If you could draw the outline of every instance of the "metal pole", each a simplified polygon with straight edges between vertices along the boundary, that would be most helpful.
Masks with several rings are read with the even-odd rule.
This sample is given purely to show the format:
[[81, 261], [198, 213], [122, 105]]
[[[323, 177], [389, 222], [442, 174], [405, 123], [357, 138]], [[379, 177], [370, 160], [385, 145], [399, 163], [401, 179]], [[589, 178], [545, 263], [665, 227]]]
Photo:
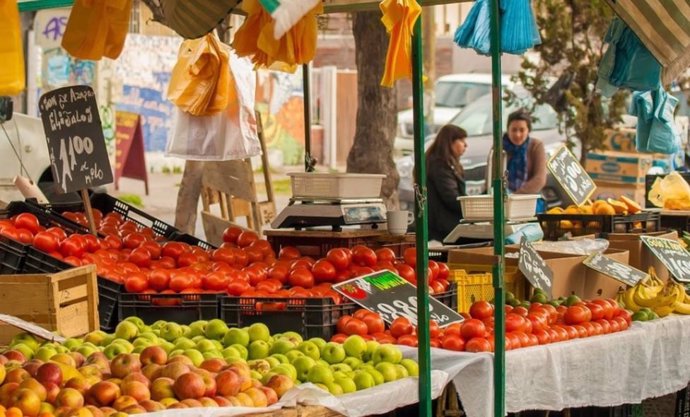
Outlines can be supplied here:
[[417, 306], [418, 328], [418, 359], [420, 368], [419, 377], [419, 417], [432, 417], [430, 342], [429, 329], [429, 301], [427, 267], [428, 263], [428, 250], [427, 246], [428, 236], [426, 193], [426, 174], [424, 144], [424, 134], [423, 73], [422, 18], [420, 15], [415, 24], [412, 40], [412, 70], [414, 130], [415, 177], [417, 180], [415, 197], [416, 237]]
[[504, 269], [505, 237], [504, 225], [505, 221], [503, 176], [501, 159], [502, 153], [502, 121], [501, 108], [502, 102], [500, 30], [500, 17], [499, 0], [490, 0], [490, 25], [492, 76], [493, 144], [492, 179], [494, 210], [494, 251], [497, 261], [493, 268], [494, 302], [495, 306], [494, 357], [494, 417], [505, 417], [505, 298], [503, 273]]
[[302, 69], [303, 80], [304, 110], [305, 145], [305, 154], [304, 158], [305, 168], [305, 172], [313, 172], [315, 169], [316, 160], [311, 156], [311, 105], [310, 82], [310, 71], [309, 64], [303, 64]]

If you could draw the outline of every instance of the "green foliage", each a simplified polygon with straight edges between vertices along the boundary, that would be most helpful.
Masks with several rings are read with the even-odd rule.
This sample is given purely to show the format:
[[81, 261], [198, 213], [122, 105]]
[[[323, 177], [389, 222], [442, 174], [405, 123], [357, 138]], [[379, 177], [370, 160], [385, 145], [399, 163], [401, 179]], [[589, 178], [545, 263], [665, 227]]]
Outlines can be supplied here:
[[132, 205], [139, 208], [144, 208], [143, 200], [142, 200], [141, 196], [140, 196], [136, 194], [121, 194], [117, 197], [122, 201]]
[[606, 130], [612, 128], [621, 121], [621, 116], [626, 111], [625, 102], [628, 93], [621, 90], [610, 99], [603, 97], [595, 88], [599, 63], [607, 46], [602, 41], [614, 12], [605, 0], [535, 0], [534, 5], [537, 15], [537, 23], [541, 32], [542, 44], [534, 48], [541, 58], [535, 63], [525, 58], [522, 63], [522, 68], [516, 78], [532, 93], [538, 103], [552, 103], [553, 94], [546, 95], [555, 78], [571, 76], [573, 81], [563, 90], [563, 106], [556, 106], [563, 129], [571, 146], [573, 138], [578, 138], [582, 142], [583, 158], [589, 150], [602, 148]]

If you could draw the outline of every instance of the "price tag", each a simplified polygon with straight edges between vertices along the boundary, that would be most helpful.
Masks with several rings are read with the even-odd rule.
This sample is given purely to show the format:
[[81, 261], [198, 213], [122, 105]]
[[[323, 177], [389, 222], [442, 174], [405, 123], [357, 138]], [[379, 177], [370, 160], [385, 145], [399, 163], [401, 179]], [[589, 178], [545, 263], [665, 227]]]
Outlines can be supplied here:
[[549, 170], [560, 185], [577, 205], [579, 206], [585, 203], [596, 189], [596, 185], [583, 168], [575, 156], [563, 145], [548, 161], [547, 166]]
[[533, 287], [543, 290], [550, 299], [552, 296], [552, 290], [553, 272], [529, 242], [523, 237], [520, 247], [519, 254], [518, 268], [525, 276]]
[[644, 272], [625, 264], [619, 262], [605, 256], [600, 253], [595, 253], [586, 258], [583, 262], [586, 266], [611, 277], [629, 286], [634, 286], [648, 275]]
[[70, 86], [51, 91], [40, 97], [39, 106], [47, 141], [53, 176], [60, 189], [65, 193], [111, 183], [113, 179], [110, 163], [107, 152], [94, 91], [90, 86]]
[[678, 282], [685, 283], [690, 283], [690, 254], [676, 241], [669, 239], [647, 236], [639, 237], [658, 259], [664, 264], [671, 274]]
[[[391, 271], [383, 270], [334, 285], [333, 289], [365, 308], [380, 314], [384, 321], [390, 324], [395, 319], [399, 317], [407, 317], [413, 325], [417, 326], [417, 300], [416, 287]], [[430, 319], [434, 320], [442, 327], [465, 320], [459, 314], [431, 296], [429, 302]]]

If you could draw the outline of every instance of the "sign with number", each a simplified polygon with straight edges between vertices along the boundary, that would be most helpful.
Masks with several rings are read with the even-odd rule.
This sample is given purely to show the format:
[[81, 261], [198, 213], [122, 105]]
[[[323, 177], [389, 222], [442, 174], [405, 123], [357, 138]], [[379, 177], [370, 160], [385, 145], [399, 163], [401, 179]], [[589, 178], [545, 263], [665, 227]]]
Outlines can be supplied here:
[[686, 283], [690, 283], [690, 254], [677, 241], [669, 239], [647, 236], [641, 236], [640, 238], [644, 243], [652, 252], [666, 267], [674, 278], [679, 282]]
[[94, 91], [90, 86], [71, 86], [51, 91], [40, 97], [39, 107], [47, 140], [53, 175], [59, 189], [66, 193], [106, 184], [113, 182], [113, 177], [107, 152]]
[[640, 281], [645, 278], [647, 274], [639, 270], [628, 265], [624, 264], [605, 256], [600, 253], [595, 253], [586, 258], [583, 262], [585, 265], [595, 270], [611, 277], [629, 286], [634, 286]]
[[585, 203], [596, 189], [596, 185], [583, 168], [575, 156], [563, 144], [549, 160], [547, 164], [548, 169], [561, 186], [576, 204], [579, 206]]
[[[413, 325], [417, 326], [417, 300], [416, 287], [391, 271], [383, 270], [334, 285], [333, 289], [365, 308], [380, 314], [384, 321], [390, 324], [395, 319], [402, 316], [408, 318]], [[430, 296], [429, 301], [430, 318], [438, 323], [442, 327], [465, 320], [459, 314], [434, 298]]]
[[520, 246], [519, 255], [518, 268], [525, 276], [533, 287], [543, 290], [550, 299], [552, 296], [552, 290], [553, 272], [538, 253], [527, 240], [523, 238]]

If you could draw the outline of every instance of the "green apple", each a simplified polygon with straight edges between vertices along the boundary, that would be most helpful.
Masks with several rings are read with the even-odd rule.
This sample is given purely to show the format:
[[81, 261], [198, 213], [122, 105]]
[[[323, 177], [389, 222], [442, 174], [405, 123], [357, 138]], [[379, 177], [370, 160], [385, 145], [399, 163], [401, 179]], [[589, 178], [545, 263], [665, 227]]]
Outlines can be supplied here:
[[13, 337], [10, 343], [10, 347], [13, 347], [18, 344], [24, 344], [30, 348], [34, 352], [39, 349], [40, 345], [39, 341], [31, 334], [22, 332], [18, 334]]
[[70, 351], [76, 351], [77, 348], [83, 344], [83, 340], [76, 338], [67, 338], [62, 344]]
[[39, 359], [45, 362], [49, 360], [50, 358], [58, 353], [56, 348], [53, 346], [48, 345], [44, 345], [39, 348], [34, 354], [34, 358]]
[[175, 345], [172, 343], [162, 339], [159, 339], [158, 343], [168, 354], [175, 349]]
[[[368, 373], [372, 376], [374, 380], [376, 385], [384, 384], [385, 380], [383, 374], [373, 367], [374, 366], [367, 366], [363, 367], [362, 370]], [[397, 372], [396, 375], [397, 377]]]
[[263, 379], [263, 375], [259, 372], [255, 370], [250, 370], [250, 378], [261, 381]]
[[292, 350], [284, 354], [290, 364], [291, 363], [295, 360], [293, 359], [295, 359], [300, 356], [306, 356], [301, 351], [297, 350]]
[[385, 382], [389, 382], [397, 380], [398, 376], [398, 371], [393, 363], [387, 362], [379, 362], [375, 367], [376, 370], [380, 372], [383, 377]]
[[297, 379], [301, 381], [307, 381], [307, 376], [311, 368], [315, 366], [317, 362], [312, 358], [307, 356], [303, 356], [297, 358], [291, 363], [296, 370], [297, 374]]
[[292, 341], [292, 342], [297, 345], [304, 341], [303, 340], [302, 336], [298, 333], [293, 331], [289, 331], [282, 333], [283, 334], [279, 337], [282, 339], [286, 339]]
[[273, 376], [277, 375], [277, 373], [271, 371], [263, 375], [259, 379], [263, 385], [267, 385], [270, 380]]
[[182, 334], [183, 336], [190, 333], [190, 327], [188, 325], [184, 324], [180, 324], [182, 330]]
[[368, 342], [367, 340], [367, 351], [362, 358], [364, 362], [372, 360], [374, 353], [378, 348], [381, 344], [377, 341], [373, 340], [369, 340]]
[[321, 352], [321, 358], [330, 364], [340, 363], [346, 358], [346, 354], [345, 350], [341, 344], [333, 342], [328, 342], [324, 347]]
[[367, 341], [359, 335], [352, 335], [347, 337], [343, 343], [343, 347], [348, 357], [353, 357], [361, 359], [367, 351]]
[[86, 359], [87, 358], [93, 353], [100, 350], [97, 346], [90, 342], [84, 342], [76, 351], [83, 355]]
[[335, 377], [334, 382], [340, 386], [344, 394], [351, 393], [357, 391], [357, 387], [356, 384], [352, 378], [348, 377], [339, 377], [341, 378]]
[[280, 354], [284, 354], [296, 348], [295, 343], [290, 340], [286, 339], [277, 339], [273, 344], [270, 349], [269, 353], [272, 354], [278, 353]]
[[135, 316], [131, 316], [124, 319], [124, 321], [134, 323], [139, 331], [143, 331], [145, 329], [146, 325], [142, 319], [138, 317]]
[[183, 333], [183, 329], [179, 324], [172, 322], [167, 322], [160, 330], [160, 337], [170, 342], [172, 342], [181, 337]]
[[136, 338], [139, 333], [139, 329], [136, 324], [130, 321], [121, 321], [117, 326], [114, 334], [116, 338], [128, 340], [132, 340]]
[[84, 342], [88, 342], [92, 343], [97, 346], [102, 346], [108, 334], [101, 330], [97, 330], [89, 333], [84, 336]]
[[317, 363], [330, 368], [330, 363], [329, 363], [323, 359], [319, 358], [321, 359], [316, 360]]
[[397, 379], [401, 379], [405, 378], [409, 376], [409, 374], [407, 370], [403, 365], [399, 364], [396, 364], [394, 365], [397, 372]]
[[316, 337], [308, 339], [308, 341], [313, 343], [316, 344], [320, 351], [326, 345], [327, 341], [322, 338]]
[[334, 379], [342, 378], [346, 378], [348, 377], [347, 373], [346, 373], [342, 371], [333, 371], [332, 369], [333, 373]]
[[400, 362], [403, 358], [402, 353], [399, 348], [391, 344], [383, 344], [378, 347], [374, 353], [372, 359], [375, 365], [382, 362], [388, 362], [392, 364], [396, 364]]
[[113, 342], [116, 338], [115, 338], [114, 334], [107, 334], [102, 342], [100, 346], [107, 346]]
[[203, 354], [199, 351], [195, 349], [187, 349], [185, 350], [184, 351], [184, 355], [191, 359], [194, 366], [199, 367], [204, 360], [205, 360]]
[[210, 351], [206, 351], [202, 352], [202, 357], [203, 355], [204, 359], [208, 359], [215, 358], [224, 359], [222, 353], [217, 350], [208, 350]]
[[271, 355], [269, 355], [279, 360], [280, 364], [281, 363], [289, 364], [290, 362], [287, 356], [283, 354], [276, 353]]
[[155, 344], [154, 342], [149, 339], [145, 338], [137, 337], [132, 343], [135, 349], [139, 348], [139, 351], [143, 350], [144, 348]]
[[168, 357], [169, 359], [175, 357], [175, 356], [184, 355], [184, 350], [182, 349], [173, 349], [168, 355]]
[[347, 357], [343, 360], [343, 364], [349, 365], [348, 366], [352, 369], [356, 369], [363, 363], [360, 359], [353, 357]]
[[219, 319], [213, 319], [208, 322], [206, 327], [205, 336], [210, 339], [218, 340], [222, 340], [229, 329], [227, 325], [223, 320]]
[[70, 350], [60, 344], [59, 344], [55, 346], [56, 351], [59, 353], [68, 353], [69, 351]]
[[180, 337], [176, 339], [174, 343], [175, 349], [181, 349], [183, 350], [196, 348], [196, 343], [192, 340], [185, 337]]
[[246, 346], [239, 344], [234, 344], [229, 347], [231, 347], [238, 351], [240, 353], [240, 357], [246, 360], [248, 357], [248, 349]]
[[188, 333], [184, 336], [191, 338], [198, 335], [205, 335], [206, 329], [208, 322], [207, 320], [200, 320], [192, 322], [188, 326]]
[[150, 326], [152, 330], [157, 331], [155, 330], [160, 330], [166, 323], [167, 325], [167, 321], [163, 320], [157, 320]]
[[271, 369], [271, 372], [273, 372], [277, 374], [281, 374], [289, 376], [293, 381], [297, 380], [297, 372], [296, 368], [292, 365], [290, 364], [284, 363], [276, 366]]
[[353, 380], [356, 386], [356, 390], [362, 390], [370, 388], [376, 385], [374, 378], [371, 374], [367, 372], [362, 370], [355, 371]]
[[265, 358], [262, 360], [266, 360], [269, 363], [271, 368], [272, 368], [281, 364], [282, 362], [277, 358], [273, 356], [269, 356]]
[[112, 359], [116, 356], [123, 353], [129, 353], [127, 348], [125, 345], [118, 343], [113, 343], [105, 347], [103, 351], [106, 356], [108, 359]]
[[227, 360], [227, 359], [232, 358], [241, 358], [241, 355], [239, 351], [235, 348], [231, 346], [222, 350], [221, 353], [222, 357]]
[[344, 393], [342, 387], [338, 384], [333, 381], [333, 382], [324, 383], [324, 384], [327, 388], [330, 394], [335, 395], [333, 396], [341, 395]]
[[248, 359], [259, 359], [267, 357], [269, 354], [270, 347], [267, 341], [261, 340], [255, 340], [250, 343], [248, 350]]
[[[191, 337], [191, 340], [195, 343], [197, 343], [202, 340], [207, 340], [205, 336], [205, 335], [201, 334], [203, 335], [198, 335]], [[185, 337], [187, 336], [182, 336]]]
[[[305, 341], [301, 343], [296, 348], [305, 355], [310, 357], [316, 360], [320, 358], [320, 351], [321, 349], [318, 344], [313, 341], [309, 340], [310, 341]], [[324, 348], [326, 344], [324, 340]]]
[[404, 366], [406, 369], [409, 375], [415, 377], [419, 375], [419, 368], [418, 363], [411, 359], [407, 358], [401, 360], [400, 365]]
[[203, 339], [199, 341], [196, 344], [195, 348], [198, 350], [202, 352], [214, 350], [218, 350], [216, 345], [210, 340], [207, 339]]
[[141, 332], [139, 335], [140, 338], [143, 338], [151, 340], [153, 342], [157, 343], [159, 339], [159, 338], [154, 332], [149, 330], [150, 331]]
[[226, 346], [230, 346], [236, 344], [246, 347], [249, 345], [250, 339], [248, 331], [242, 329], [236, 328], [230, 328], [225, 335], [223, 339], [223, 344]]
[[346, 373], [347, 372], [351, 372], [352, 368], [349, 366], [343, 363], [338, 363], [336, 364], [330, 365], [330, 369], [334, 372], [338, 371]]
[[268, 373], [271, 369], [271, 363], [266, 359], [254, 359], [247, 361], [247, 364], [251, 370], [254, 370], [258, 372], [262, 375]]
[[224, 349], [225, 347], [220, 340], [211, 339], [211, 341], [214, 345], [216, 348], [216, 350], [220, 351]]
[[127, 353], [131, 353], [133, 351], [134, 347], [132, 343], [127, 340], [123, 339], [116, 339], [110, 344], [118, 344], [124, 346], [127, 352]]
[[320, 383], [325, 384], [334, 382], [334, 378], [331, 369], [327, 366], [322, 365], [317, 363], [308, 371], [306, 381], [314, 383]]
[[270, 330], [265, 324], [261, 323], [255, 323], [250, 326], [248, 331], [250, 342], [258, 341], [262, 341], [267, 342], [270, 340]]

